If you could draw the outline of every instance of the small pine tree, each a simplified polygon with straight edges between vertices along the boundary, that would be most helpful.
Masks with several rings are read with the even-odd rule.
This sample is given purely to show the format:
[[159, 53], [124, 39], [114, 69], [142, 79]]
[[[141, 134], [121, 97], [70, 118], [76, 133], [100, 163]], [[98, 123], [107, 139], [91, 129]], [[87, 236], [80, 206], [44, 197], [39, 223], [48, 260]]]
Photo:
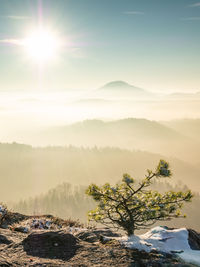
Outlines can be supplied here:
[[183, 192], [182, 191], [178, 192], [170, 191], [163, 194], [146, 188], [150, 186], [154, 179], [170, 177], [171, 176], [171, 172], [169, 168], [169, 164], [161, 159], [155, 171], [147, 170], [147, 174], [143, 180], [139, 184], [135, 185], [134, 179], [128, 174], [124, 174], [123, 177], [122, 182], [113, 187], [108, 183], [100, 187], [92, 183], [85, 192], [94, 199], [98, 204], [96, 209], [91, 211], [88, 213], [89, 219], [106, 225], [110, 227], [121, 228], [129, 235], [133, 235], [135, 230], [143, 229], [152, 225], [157, 221], [166, 220], [170, 220], [175, 217], [186, 217], [181, 215], [180, 209], [182, 208], [184, 202], [189, 202], [193, 196], [190, 190]]

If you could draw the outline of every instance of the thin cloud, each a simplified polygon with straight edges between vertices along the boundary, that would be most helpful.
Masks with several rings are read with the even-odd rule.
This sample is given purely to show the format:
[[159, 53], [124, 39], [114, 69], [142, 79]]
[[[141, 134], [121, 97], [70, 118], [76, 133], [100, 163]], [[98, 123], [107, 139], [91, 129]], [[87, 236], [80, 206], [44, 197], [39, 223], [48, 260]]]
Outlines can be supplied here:
[[22, 40], [14, 39], [0, 39], [0, 43], [7, 44], [19, 45], [23, 45], [23, 41]]
[[31, 17], [25, 16], [21, 16], [10, 15], [6, 16], [0, 16], [0, 18], [8, 19], [17, 20], [26, 20], [30, 18]]
[[123, 13], [123, 14], [130, 15], [144, 15], [144, 12], [138, 11], [126, 11], [124, 12]]
[[195, 3], [188, 6], [190, 7], [200, 7], [200, 2]]
[[180, 20], [187, 21], [200, 21], [200, 17], [189, 17], [185, 18], [183, 18]]

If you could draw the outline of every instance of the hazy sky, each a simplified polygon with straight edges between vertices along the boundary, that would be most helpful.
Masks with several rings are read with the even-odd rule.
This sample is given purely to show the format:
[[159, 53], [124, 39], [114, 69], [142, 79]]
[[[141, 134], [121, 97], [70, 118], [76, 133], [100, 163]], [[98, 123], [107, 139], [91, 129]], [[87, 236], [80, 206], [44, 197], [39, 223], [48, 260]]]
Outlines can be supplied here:
[[[169, 91], [196, 91], [200, 89], [200, 1], [190, 0], [45, 0], [41, 1], [31, 0], [0, 0], [0, 90], [31, 90], [37, 88], [39, 83], [45, 89], [53, 89], [57, 90], [71, 88], [96, 88], [111, 80], [123, 80], [137, 86], [152, 90]], [[48, 62], [41, 73], [35, 63], [28, 59], [25, 49], [16, 43], [37, 28], [39, 18], [44, 27], [53, 31], [66, 43], [57, 53], [56, 60]]]

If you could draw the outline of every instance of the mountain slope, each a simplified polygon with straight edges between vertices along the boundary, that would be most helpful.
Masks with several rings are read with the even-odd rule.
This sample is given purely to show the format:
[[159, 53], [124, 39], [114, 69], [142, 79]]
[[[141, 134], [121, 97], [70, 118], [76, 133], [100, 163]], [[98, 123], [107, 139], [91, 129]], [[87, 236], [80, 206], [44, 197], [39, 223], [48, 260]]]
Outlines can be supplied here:
[[101, 87], [100, 89], [103, 90], [130, 90], [137, 92], [144, 92], [146, 91], [142, 89], [129, 84], [123, 81], [112, 81], [114, 82], [110, 82]]
[[200, 142], [200, 134], [199, 136], [200, 130], [200, 119], [182, 119], [180, 120], [175, 120], [164, 122], [162, 123], [165, 125], [168, 127], [169, 127], [174, 130], [184, 134], [184, 135], [189, 137], [195, 139]]
[[[177, 157], [186, 160], [193, 160], [194, 158], [199, 156], [199, 151], [200, 145], [190, 138], [179, 132], [161, 123], [144, 119], [139, 119], [131, 118], [121, 120], [106, 122], [99, 120], [89, 120], [65, 126], [52, 129], [46, 132], [45, 138], [52, 144], [67, 145], [72, 144], [72, 145], [92, 147], [95, 146], [101, 147], [110, 146], [128, 149], [144, 150], [155, 153], [159, 153], [163, 155]], [[186, 148], [191, 154], [184, 153]]]
[[136, 98], [141, 98], [143, 99], [155, 96], [152, 93], [145, 90], [141, 88], [131, 85], [126, 82], [122, 81], [113, 81], [106, 84], [97, 90], [96, 90], [95, 94], [96, 94], [98, 98], [99, 96], [106, 97], [114, 98], [118, 97], [123, 98], [131, 97]]

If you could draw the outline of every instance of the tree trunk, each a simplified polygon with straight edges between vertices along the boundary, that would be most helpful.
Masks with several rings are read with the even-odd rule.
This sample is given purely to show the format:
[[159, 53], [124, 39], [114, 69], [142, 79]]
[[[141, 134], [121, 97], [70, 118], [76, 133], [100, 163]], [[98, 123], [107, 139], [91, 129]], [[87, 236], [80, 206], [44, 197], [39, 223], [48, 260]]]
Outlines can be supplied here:
[[134, 228], [128, 228], [130, 229], [126, 229], [126, 231], [128, 235], [129, 236], [134, 235]]

